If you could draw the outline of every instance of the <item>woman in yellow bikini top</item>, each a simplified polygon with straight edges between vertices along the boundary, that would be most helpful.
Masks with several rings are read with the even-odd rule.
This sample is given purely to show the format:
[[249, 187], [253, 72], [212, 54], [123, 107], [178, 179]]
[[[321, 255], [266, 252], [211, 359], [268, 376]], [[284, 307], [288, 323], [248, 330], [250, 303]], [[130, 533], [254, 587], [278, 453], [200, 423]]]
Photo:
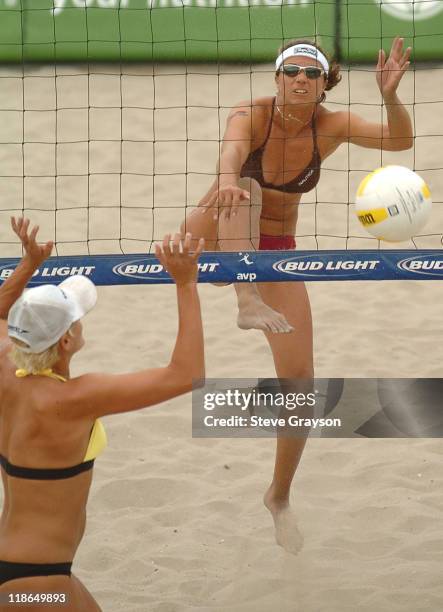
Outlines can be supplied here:
[[[96, 419], [90, 433], [88, 446], [82, 462], [76, 465], [64, 468], [32, 468], [15, 465], [9, 462], [7, 458], [0, 454], [0, 464], [8, 475], [16, 477], [38, 480], [54, 480], [72, 477], [82, 472], [92, 469], [95, 459], [105, 448], [107, 444], [107, 439], [106, 432], [102, 423], [99, 419]], [[67, 382], [66, 378], [53, 372], [51, 368], [48, 368], [35, 373], [36, 375], [48, 377], [63, 382]], [[17, 369], [14, 375], [18, 378], [22, 378], [32, 374], [24, 369]]]
[[190, 254], [191, 235], [182, 242], [177, 234], [170, 249], [168, 235], [155, 254], [177, 284], [179, 323], [176, 343], [169, 366], [120, 375], [90, 374], [71, 378], [69, 372], [71, 359], [84, 345], [80, 319], [95, 305], [97, 294], [94, 284], [83, 276], [70, 277], [57, 286], [45, 285], [22, 292], [36, 270], [51, 253], [52, 243], [40, 247], [36, 242], [37, 227], [29, 232], [29, 221], [12, 219], [12, 227], [23, 244], [25, 255], [14, 272], [0, 287], [0, 468], [4, 490], [2, 514], [0, 520], [0, 594], [36, 591], [64, 593], [71, 605], [69, 609], [85, 612], [98, 612], [100, 608], [90, 593], [71, 572], [71, 566], [85, 528], [85, 510], [92, 478], [94, 460], [107, 445], [106, 434], [100, 417], [151, 406], [191, 390], [193, 378], [204, 378], [203, 337], [199, 302], [196, 285], [198, 257], [204, 246], [203, 240], [194, 254]]

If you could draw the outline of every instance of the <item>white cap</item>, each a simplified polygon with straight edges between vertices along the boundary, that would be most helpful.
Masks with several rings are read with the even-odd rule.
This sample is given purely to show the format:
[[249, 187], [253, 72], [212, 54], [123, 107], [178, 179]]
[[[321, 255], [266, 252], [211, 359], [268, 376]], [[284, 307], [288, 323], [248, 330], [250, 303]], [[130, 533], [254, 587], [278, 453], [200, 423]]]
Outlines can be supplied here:
[[29, 345], [21, 350], [28, 353], [41, 353], [53, 345], [68, 331], [72, 324], [80, 319], [93, 308], [97, 300], [97, 293], [94, 283], [85, 276], [76, 275], [67, 279], [57, 286], [53, 285], [45, 285], [29, 289], [17, 300], [9, 311], [8, 320], [8, 335]]

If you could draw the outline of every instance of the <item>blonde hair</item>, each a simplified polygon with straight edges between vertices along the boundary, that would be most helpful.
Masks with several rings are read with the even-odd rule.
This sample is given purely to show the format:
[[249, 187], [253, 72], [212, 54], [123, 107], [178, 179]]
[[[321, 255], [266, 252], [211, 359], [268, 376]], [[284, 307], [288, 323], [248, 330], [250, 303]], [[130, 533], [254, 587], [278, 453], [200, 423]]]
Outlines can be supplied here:
[[[31, 374], [37, 374], [43, 370], [52, 368], [59, 359], [60, 356], [58, 346], [59, 341], [41, 353], [29, 353], [22, 350], [22, 348], [28, 348], [27, 344], [15, 338], [10, 338], [13, 343], [13, 347], [9, 354], [9, 357], [13, 363], [18, 369], [22, 369]], [[73, 337], [72, 327], [66, 333]]]

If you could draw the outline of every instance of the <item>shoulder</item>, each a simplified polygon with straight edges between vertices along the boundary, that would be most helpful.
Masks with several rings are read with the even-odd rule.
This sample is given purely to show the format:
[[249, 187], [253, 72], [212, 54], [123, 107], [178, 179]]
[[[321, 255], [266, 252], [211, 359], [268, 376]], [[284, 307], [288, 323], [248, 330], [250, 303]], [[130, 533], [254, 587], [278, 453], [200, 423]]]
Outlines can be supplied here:
[[337, 133], [347, 133], [350, 126], [365, 122], [364, 119], [348, 110], [330, 111], [322, 106], [321, 106], [317, 113], [317, 121], [322, 124], [329, 131]]
[[240, 101], [233, 106], [233, 109], [239, 107], [251, 109], [255, 109], [259, 110], [268, 107], [272, 107], [275, 98], [271, 96], [262, 97]]
[[70, 378], [64, 383], [59, 385], [57, 389], [58, 393], [52, 404], [52, 409], [59, 413], [60, 404], [62, 406], [62, 413], [64, 418], [68, 420], [82, 420], [93, 416], [94, 399], [99, 392], [98, 384], [94, 375], [86, 374], [78, 377]]
[[248, 135], [255, 139], [257, 134], [261, 134], [268, 122], [272, 111], [273, 97], [264, 97], [251, 100], [241, 101], [231, 108], [227, 118], [227, 124], [226, 133], [232, 136], [238, 134]]
[[320, 105], [317, 111], [317, 122], [322, 123], [326, 126], [331, 127], [337, 127], [343, 125], [344, 121], [348, 118], [349, 112], [344, 110], [336, 111], [331, 111], [321, 105]]
[[63, 406], [63, 416], [68, 420], [75, 420], [94, 419], [104, 415], [107, 407], [122, 403], [126, 397], [130, 397], [133, 390], [132, 385], [137, 378], [137, 374], [144, 380], [146, 374], [142, 371], [139, 373], [129, 374], [117, 374], [89, 373], [69, 379], [66, 383], [60, 386], [62, 394], [59, 398]]
[[324, 135], [330, 137], [345, 138], [348, 132], [350, 121], [354, 121], [356, 116], [351, 113], [347, 110], [334, 111], [330, 111], [322, 106], [321, 105], [317, 112], [317, 128], [318, 126], [320, 136]]
[[263, 97], [252, 100], [251, 104], [253, 112], [259, 117], [269, 117], [272, 111], [275, 101], [275, 97]]
[[234, 105], [231, 109], [229, 116], [237, 115], [239, 111], [242, 111], [244, 115], [253, 116], [254, 118], [258, 118], [268, 116], [272, 109], [274, 98], [272, 97], [262, 97], [251, 100], [247, 100], [241, 101]]

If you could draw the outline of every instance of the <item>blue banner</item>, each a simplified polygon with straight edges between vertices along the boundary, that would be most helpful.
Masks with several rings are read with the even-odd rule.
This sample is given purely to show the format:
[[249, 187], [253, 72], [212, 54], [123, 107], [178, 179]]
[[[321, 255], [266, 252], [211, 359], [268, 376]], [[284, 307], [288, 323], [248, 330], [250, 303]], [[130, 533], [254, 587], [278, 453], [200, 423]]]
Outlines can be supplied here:
[[[443, 250], [388, 250], [367, 250], [351, 251], [342, 250], [338, 251], [270, 251], [229, 253], [205, 252], [199, 259], [199, 282], [205, 283], [222, 282], [270, 282], [299, 281], [382, 280], [443, 280]], [[29, 285], [56, 284], [74, 274], [85, 274], [97, 285], [117, 285], [171, 283], [172, 280], [154, 255], [145, 254], [81, 256], [62, 256], [49, 258], [35, 274]], [[0, 259], [0, 283], [7, 279], [12, 273], [20, 259]]]

